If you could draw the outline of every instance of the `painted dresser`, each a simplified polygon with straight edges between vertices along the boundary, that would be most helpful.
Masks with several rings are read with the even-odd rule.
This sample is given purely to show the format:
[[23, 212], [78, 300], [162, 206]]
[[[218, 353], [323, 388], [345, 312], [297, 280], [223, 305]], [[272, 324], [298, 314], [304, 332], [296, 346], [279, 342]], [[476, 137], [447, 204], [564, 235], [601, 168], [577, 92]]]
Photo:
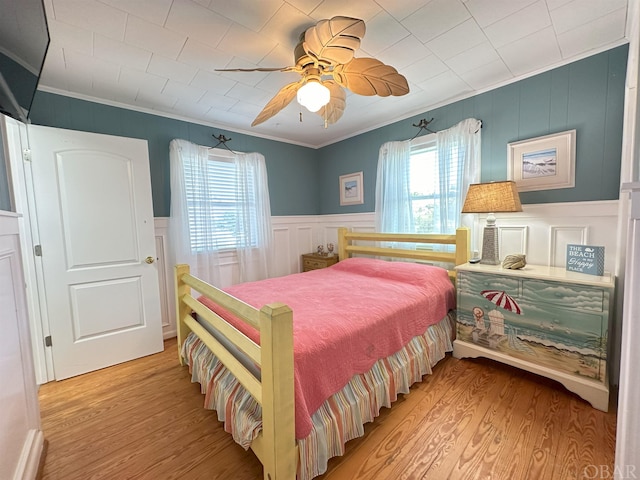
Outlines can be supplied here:
[[458, 358], [483, 356], [556, 380], [589, 402], [597, 409], [608, 411], [609, 391], [607, 372], [608, 328], [610, 313], [614, 300], [614, 281], [611, 275], [595, 276], [567, 271], [563, 268], [529, 265], [519, 270], [504, 269], [498, 265], [465, 264], [457, 267], [457, 331], [453, 355]]

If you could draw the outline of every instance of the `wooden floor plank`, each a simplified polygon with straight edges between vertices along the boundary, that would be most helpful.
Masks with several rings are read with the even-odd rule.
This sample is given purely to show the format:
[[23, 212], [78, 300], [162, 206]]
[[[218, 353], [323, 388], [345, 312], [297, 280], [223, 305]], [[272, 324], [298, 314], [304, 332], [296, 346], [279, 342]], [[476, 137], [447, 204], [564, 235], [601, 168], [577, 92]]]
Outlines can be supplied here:
[[[428, 415], [425, 422], [420, 426], [412, 442], [403, 445], [402, 462], [396, 462], [392, 470], [384, 475], [389, 478], [422, 478], [433, 471], [444, 470], [440, 475], [442, 479], [452, 476], [448, 470], [454, 466], [448, 461], [453, 459], [451, 452], [457, 451], [460, 445], [468, 444], [482, 426], [482, 421], [488, 406], [497, 400], [503, 387], [499, 382], [495, 382], [493, 376], [487, 370], [479, 370], [471, 374], [471, 379], [464, 388], [459, 391], [450, 388], [448, 402], [442, 404], [446, 407], [446, 412], [438, 418]], [[456, 455], [459, 462], [466, 460], [461, 456]], [[437, 404], [433, 411], [439, 410]]]
[[570, 402], [570, 397], [567, 395], [563, 395], [556, 391], [545, 389], [541, 391], [540, 397], [539, 406], [544, 406], [540, 420], [538, 433], [534, 447], [533, 454], [529, 463], [528, 471], [534, 475], [534, 478], [546, 478], [553, 479], [553, 470], [556, 460], [557, 451], [560, 438], [563, 434], [562, 429], [557, 427], [564, 423], [565, 414]]
[[[345, 456], [330, 460], [328, 472], [320, 478], [329, 480], [414, 479], [563, 479], [582, 478], [596, 470], [613, 472], [616, 415], [596, 410], [555, 382], [486, 359], [460, 360], [447, 356], [423, 382], [413, 386], [409, 395], [401, 395], [391, 409], [384, 408], [375, 422], [366, 426], [364, 437], [348, 442]], [[42, 474], [43, 480], [127, 479], [135, 480], [208, 479], [258, 480], [262, 478], [262, 468], [254, 454], [239, 447], [224, 430], [215, 412], [205, 410], [199, 385], [191, 383], [188, 369], [178, 365], [175, 339], [165, 342], [165, 352], [67, 380], [45, 384], [40, 389], [41, 416], [48, 450]]]
[[448, 451], [464, 448], [463, 452], [459, 455], [445, 455], [441, 461], [428, 471], [435, 478], [462, 478], [470, 471], [479, 478], [500, 478], [493, 470], [496, 463], [500, 463], [500, 453], [504, 451], [503, 445], [507, 442], [510, 427], [514, 420], [515, 397], [520, 385], [518, 378], [498, 369], [492, 369], [489, 377], [499, 388], [496, 396], [483, 399], [483, 405], [478, 407], [478, 412], [484, 414], [475, 431], [468, 431], [466, 435], [458, 435], [451, 439], [451, 445]]
[[[326, 475], [327, 478], [363, 478], [382, 474], [380, 470], [392, 463], [394, 458], [398, 456], [400, 446], [409, 441], [411, 437], [418, 433], [418, 427], [424, 424], [427, 416], [436, 419], [446, 411], [445, 405], [449, 405], [459, 393], [467, 389], [469, 383], [472, 379], [469, 372], [454, 362], [445, 362], [445, 364], [436, 366], [432, 375], [425, 377], [425, 381], [413, 387], [409, 395], [404, 397], [392, 407], [385, 419], [377, 419], [365, 437], [350, 442], [346, 447], [350, 450], [347, 462], [340, 466], [340, 459], [336, 459], [330, 467]], [[431, 382], [448, 384], [450, 388], [446, 390], [439, 388], [427, 388]], [[392, 414], [393, 421], [384, 421]]]
[[563, 430], [564, 441], [559, 447], [554, 468], [554, 478], [579, 479], [601, 477], [600, 473], [594, 472], [613, 471], [608, 470], [614, 461], [614, 448], [606, 448], [598, 452], [602, 445], [615, 445], [615, 426], [609, 422], [595, 411], [587, 411], [583, 409], [579, 399], [573, 399], [568, 408], [568, 417]]

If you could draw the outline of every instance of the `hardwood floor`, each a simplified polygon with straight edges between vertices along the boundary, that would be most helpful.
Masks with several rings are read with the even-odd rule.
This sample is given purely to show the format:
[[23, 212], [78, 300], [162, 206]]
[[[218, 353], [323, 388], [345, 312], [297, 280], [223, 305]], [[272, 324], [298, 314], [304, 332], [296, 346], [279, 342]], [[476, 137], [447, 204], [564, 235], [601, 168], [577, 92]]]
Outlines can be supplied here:
[[[365, 437], [348, 442], [345, 456], [330, 460], [328, 472], [320, 478], [328, 480], [365, 479], [551, 479], [614, 478], [600, 473], [613, 472], [616, 415], [596, 410], [555, 382], [487, 360], [458, 360], [448, 355], [409, 395], [400, 397], [392, 409], [384, 409], [374, 423], [367, 425]], [[236, 445], [217, 420], [216, 413], [204, 409], [199, 385], [191, 383], [187, 368], [178, 366], [175, 340], [168, 340], [162, 353], [67, 380], [43, 385], [39, 391], [43, 429], [49, 444], [42, 478], [46, 480], [129, 479], [218, 479], [251, 480], [263, 478], [261, 466], [253, 454]]]

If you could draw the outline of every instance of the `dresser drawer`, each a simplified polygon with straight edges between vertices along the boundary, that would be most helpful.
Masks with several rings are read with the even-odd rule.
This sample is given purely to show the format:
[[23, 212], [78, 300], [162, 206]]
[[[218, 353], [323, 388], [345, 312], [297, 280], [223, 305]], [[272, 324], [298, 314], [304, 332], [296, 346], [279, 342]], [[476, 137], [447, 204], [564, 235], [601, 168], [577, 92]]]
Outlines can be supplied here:
[[305, 258], [304, 260], [303, 267], [306, 269], [317, 269], [324, 268], [327, 266], [327, 262], [324, 260], [315, 259], [311, 259]]
[[519, 296], [521, 289], [521, 280], [514, 278], [503, 276], [479, 274], [479, 273], [469, 274], [463, 271], [458, 273], [458, 290], [476, 295], [480, 295], [482, 291], [491, 290], [504, 291], [508, 292], [511, 296]]
[[556, 283], [533, 280], [524, 280], [522, 287], [522, 295], [528, 301], [535, 304], [552, 304], [578, 310], [601, 313], [608, 310], [608, 295], [605, 290], [591, 287], [574, 284]]
[[314, 254], [303, 254], [302, 257], [302, 270], [307, 271], [325, 268], [337, 263], [339, 257], [335, 256], [321, 256]]

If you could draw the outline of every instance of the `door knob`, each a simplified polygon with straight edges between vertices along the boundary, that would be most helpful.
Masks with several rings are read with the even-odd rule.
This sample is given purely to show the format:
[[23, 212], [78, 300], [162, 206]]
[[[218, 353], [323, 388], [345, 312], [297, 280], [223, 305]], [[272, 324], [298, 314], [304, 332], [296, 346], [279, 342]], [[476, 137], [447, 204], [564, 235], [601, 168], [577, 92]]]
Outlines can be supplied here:
[[155, 259], [151, 256], [147, 256], [149, 257], [146, 257], [145, 261], [147, 264], [151, 264], [154, 263]]

